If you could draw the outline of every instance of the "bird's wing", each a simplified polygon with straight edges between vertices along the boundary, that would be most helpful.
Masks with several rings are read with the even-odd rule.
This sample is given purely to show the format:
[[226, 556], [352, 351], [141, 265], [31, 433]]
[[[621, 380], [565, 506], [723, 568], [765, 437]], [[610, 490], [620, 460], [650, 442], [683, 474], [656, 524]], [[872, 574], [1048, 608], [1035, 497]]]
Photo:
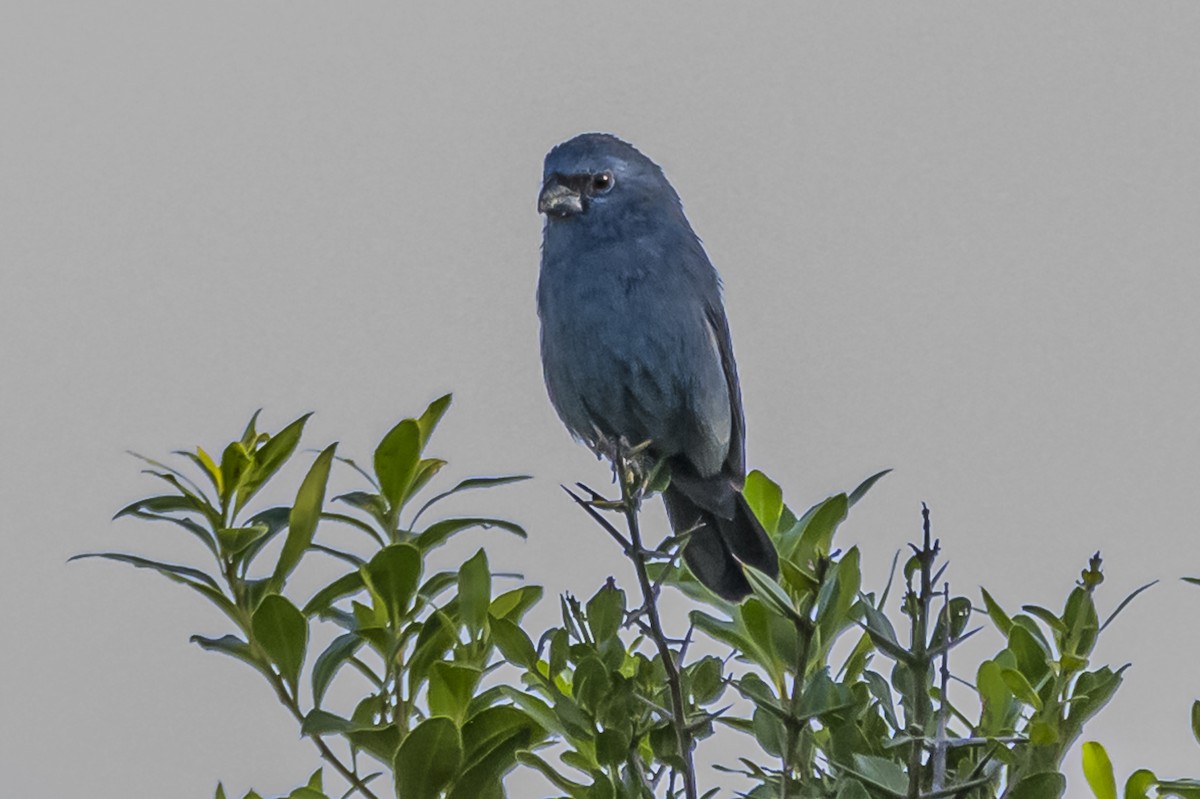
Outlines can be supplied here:
[[739, 487], [745, 475], [745, 428], [740, 386], [732, 348], [731, 336], [725, 312], [719, 303], [706, 306], [706, 319], [712, 330], [719, 354], [728, 392], [731, 423], [729, 450], [725, 465], [725, 469], [729, 475], [737, 480]]

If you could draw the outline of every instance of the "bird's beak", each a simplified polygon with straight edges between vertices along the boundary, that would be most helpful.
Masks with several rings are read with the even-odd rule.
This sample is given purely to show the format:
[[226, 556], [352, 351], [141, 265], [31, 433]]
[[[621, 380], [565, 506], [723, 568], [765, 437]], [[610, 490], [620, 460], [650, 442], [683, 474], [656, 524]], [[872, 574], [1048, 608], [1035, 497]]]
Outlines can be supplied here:
[[582, 195], [577, 189], [565, 184], [556, 175], [552, 175], [544, 184], [541, 190], [538, 201], [538, 209], [540, 213], [559, 218], [568, 217], [582, 213], [584, 208]]

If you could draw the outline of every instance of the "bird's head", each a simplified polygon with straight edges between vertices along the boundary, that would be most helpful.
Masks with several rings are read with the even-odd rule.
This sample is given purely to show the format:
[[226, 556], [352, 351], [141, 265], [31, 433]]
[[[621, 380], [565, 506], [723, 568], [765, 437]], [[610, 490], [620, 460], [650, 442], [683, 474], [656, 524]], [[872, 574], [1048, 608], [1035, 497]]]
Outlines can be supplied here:
[[587, 132], [554, 147], [545, 159], [542, 185], [538, 200], [538, 210], [547, 217], [548, 224], [577, 220], [608, 221], [642, 215], [652, 209], [681, 211], [678, 197], [657, 165], [631, 145], [609, 134]]

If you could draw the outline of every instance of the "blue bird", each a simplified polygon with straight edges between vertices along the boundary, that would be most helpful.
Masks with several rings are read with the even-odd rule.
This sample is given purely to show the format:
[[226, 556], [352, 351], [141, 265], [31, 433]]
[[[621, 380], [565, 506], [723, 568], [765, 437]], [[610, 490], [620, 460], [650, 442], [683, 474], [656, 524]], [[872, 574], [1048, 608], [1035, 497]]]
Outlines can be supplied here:
[[744, 421], [739, 383], [718, 275], [684, 214], [681, 201], [658, 165], [627, 143], [609, 134], [587, 133], [555, 146], [546, 157], [538, 208], [545, 218], [537, 299], [545, 382], [552, 403], [570, 433], [604, 455], [607, 442], [650, 443], [646, 454], [669, 465], [672, 479], [663, 496], [671, 526], [678, 533], [693, 529], [683, 556], [698, 580], [724, 599], [739, 601], [752, 590], [740, 563], [750, 564], [773, 576], [779, 574], [776, 550], [740, 493], [745, 479]]

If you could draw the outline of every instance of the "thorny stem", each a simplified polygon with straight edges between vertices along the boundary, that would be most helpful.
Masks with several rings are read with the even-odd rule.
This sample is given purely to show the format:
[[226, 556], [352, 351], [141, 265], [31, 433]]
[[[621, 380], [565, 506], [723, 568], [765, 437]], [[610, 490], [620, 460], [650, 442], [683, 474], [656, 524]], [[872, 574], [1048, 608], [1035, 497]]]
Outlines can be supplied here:
[[921, 795], [922, 757], [924, 749], [925, 728], [928, 722], [926, 697], [918, 695], [926, 690], [926, 683], [930, 664], [927, 651], [928, 639], [928, 618], [932, 593], [932, 567], [938, 548], [931, 540], [929, 508], [922, 502], [923, 534], [923, 546], [917, 554], [920, 565], [920, 586], [913, 621], [910, 652], [914, 655], [914, 661], [910, 666], [915, 694], [913, 698], [913, 718], [910, 727], [910, 735], [913, 740], [910, 754], [908, 799], [918, 799]]
[[645, 552], [642, 542], [638, 514], [640, 502], [640, 492], [636, 492], [629, 462], [622, 455], [615, 460], [622, 497], [622, 507], [626, 520], [631, 545], [629, 552], [640, 584], [651, 635], [664, 665], [672, 706], [672, 725], [675, 731], [680, 756], [683, 762], [682, 778], [687, 799], [698, 799], [698, 795], [692, 751], [692, 735], [688, 726], [679, 670], [663, 629], [657, 605], [657, 594], [647, 573]]
[[[951, 646], [946, 646], [942, 652], [939, 672], [940, 680], [940, 699], [938, 715], [938, 723], [932, 758], [932, 790], [937, 791], [944, 787], [948, 744], [947, 733], [948, 700], [947, 693], [950, 676], [948, 665], [948, 656]], [[951, 641], [950, 594], [949, 582], [943, 584], [943, 610], [946, 620], [947, 642]]]

